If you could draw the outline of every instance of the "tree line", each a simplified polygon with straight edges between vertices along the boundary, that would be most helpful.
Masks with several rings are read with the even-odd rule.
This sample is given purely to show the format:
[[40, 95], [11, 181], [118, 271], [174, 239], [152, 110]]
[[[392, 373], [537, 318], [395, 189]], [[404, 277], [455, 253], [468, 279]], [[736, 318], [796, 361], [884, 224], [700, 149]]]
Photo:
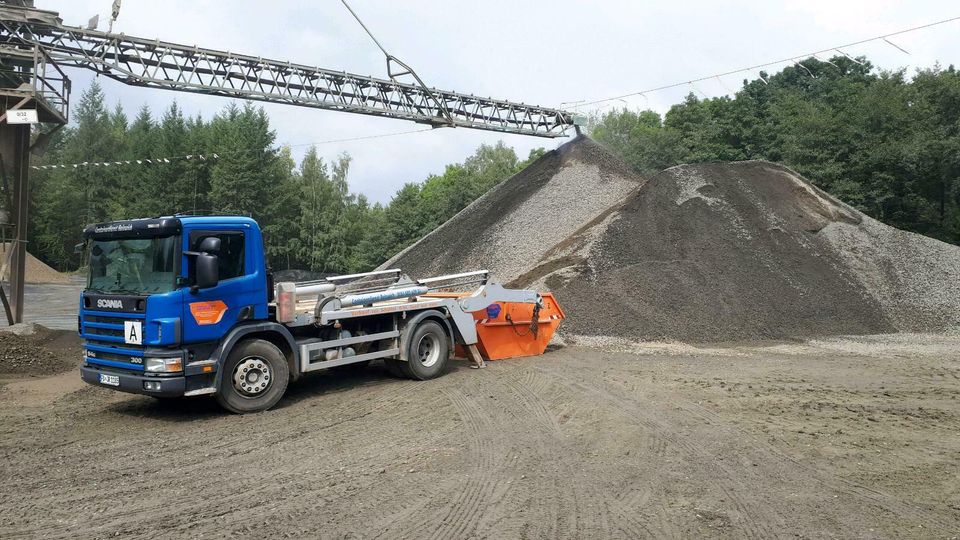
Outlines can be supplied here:
[[[374, 267], [442, 223], [500, 181], [516, 173], [544, 152], [536, 149], [524, 162], [504, 144], [482, 145], [462, 163], [447, 165], [443, 173], [403, 185], [388, 204], [372, 203], [363, 195], [351, 193], [348, 183], [351, 157], [344, 153], [328, 163], [312, 147], [297, 164], [288, 148], [277, 147], [275, 134], [262, 107], [229, 105], [210, 119], [187, 117], [174, 101], [158, 118], [148, 107], [142, 107], [131, 121], [119, 105], [109, 110], [102, 88], [95, 81], [82, 95], [74, 109], [72, 124], [53, 139], [44, 155], [32, 165], [141, 161], [141, 165], [86, 166], [33, 170], [30, 221], [30, 251], [58, 270], [73, 270], [83, 263], [73, 251], [86, 224], [115, 220], [196, 212], [248, 215], [258, 220], [264, 231], [268, 260], [273, 269], [300, 269], [323, 273], [364, 271]], [[193, 159], [157, 160], [189, 156]]]
[[960, 73], [953, 67], [923, 69], [908, 77], [905, 71], [877, 71], [867, 59], [838, 56], [826, 61], [811, 58], [774, 74], [761, 73], [761, 79], [746, 81], [736, 95], [701, 100], [692, 94], [661, 116], [653, 111], [615, 110], [591, 119], [591, 135], [643, 173], [655, 172], [680, 163], [761, 159], [782, 163], [798, 171], [822, 188], [874, 218], [899, 228], [924, 234], [955, 244], [960, 242]]

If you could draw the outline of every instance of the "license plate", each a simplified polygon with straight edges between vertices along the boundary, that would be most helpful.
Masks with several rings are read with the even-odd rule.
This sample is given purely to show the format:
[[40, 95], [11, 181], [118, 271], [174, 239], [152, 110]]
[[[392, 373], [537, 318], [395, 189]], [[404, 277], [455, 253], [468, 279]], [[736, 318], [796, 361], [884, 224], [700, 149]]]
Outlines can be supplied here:
[[99, 383], [112, 386], [119, 386], [120, 382], [119, 380], [119, 376], [114, 375], [100, 374], [99, 377]]

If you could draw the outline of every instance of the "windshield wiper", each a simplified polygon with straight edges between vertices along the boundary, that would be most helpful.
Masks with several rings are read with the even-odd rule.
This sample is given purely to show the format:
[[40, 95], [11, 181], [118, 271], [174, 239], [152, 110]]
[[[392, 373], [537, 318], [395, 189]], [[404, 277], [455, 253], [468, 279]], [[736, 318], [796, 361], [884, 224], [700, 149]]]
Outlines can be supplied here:
[[122, 294], [132, 294], [139, 295], [144, 294], [140, 291], [139, 291], [131, 289], [118, 289], [115, 293]]
[[130, 294], [139, 295], [144, 294], [140, 291], [131, 289], [121, 288], [116, 289], [104, 290], [89, 289], [87, 290], [92, 290], [95, 292], [103, 294]]

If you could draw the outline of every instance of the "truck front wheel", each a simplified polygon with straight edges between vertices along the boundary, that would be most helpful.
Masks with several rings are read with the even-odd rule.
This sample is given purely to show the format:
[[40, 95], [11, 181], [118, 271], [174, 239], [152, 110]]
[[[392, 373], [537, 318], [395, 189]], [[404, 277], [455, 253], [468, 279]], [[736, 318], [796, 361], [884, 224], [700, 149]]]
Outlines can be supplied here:
[[220, 384], [216, 394], [217, 401], [224, 408], [234, 413], [243, 414], [263, 411], [275, 405], [284, 394], [289, 380], [289, 369], [285, 356], [276, 346], [266, 340], [252, 339], [241, 342], [234, 347], [223, 366]]

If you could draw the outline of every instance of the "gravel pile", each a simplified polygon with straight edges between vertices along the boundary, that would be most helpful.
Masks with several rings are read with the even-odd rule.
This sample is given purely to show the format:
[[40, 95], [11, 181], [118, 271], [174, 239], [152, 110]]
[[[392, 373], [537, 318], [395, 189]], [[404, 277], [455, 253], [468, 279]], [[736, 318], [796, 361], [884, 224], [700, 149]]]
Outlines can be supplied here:
[[[24, 277], [26, 283], [47, 284], [65, 284], [70, 283], [70, 279], [68, 275], [57, 271], [41, 261], [29, 253], [26, 254]], [[0, 261], [6, 261], [9, 243], [0, 243]], [[5, 275], [0, 277], [6, 278], [9, 276]]]
[[414, 277], [484, 268], [491, 270], [494, 278], [511, 286], [552, 290], [569, 316], [561, 329], [569, 336], [696, 343], [797, 338], [830, 335], [960, 331], [960, 248], [884, 225], [831, 197], [788, 168], [761, 161], [685, 165], [667, 169], [646, 182], [592, 141], [581, 137], [549, 154], [493, 190], [382, 267], [400, 267]]
[[624, 164], [592, 140], [581, 136], [545, 155], [525, 169], [497, 186], [426, 236], [382, 265], [381, 268], [400, 268], [413, 278], [483, 269], [491, 270], [493, 279], [506, 283], [513, 281], [536, 266], [549, 249], [594, 220], [637, 188], [644, 181]]
[[825, 193], [789, 169], [763, 161], [679, 166], [658, 174], [605, 220], [553, 250], [549, 257], [571, 261], [526, 284], [552, 288], [569, 315], [564, 330], [572, 334], [613, 336], [643, 340], [672, 340], [695, 342], [793, 338], [822, 335], [883, 333], [899, 331], [943, 331], [960, 327], [960, 248], [880, 224]]
[[960, 248], [928, 237], [900, 230], [883, 224], [865, 215], [859, 227], [845, 227], [834, 224], [828, 226], [821, 233], [834, 247], [847, 264], [875, 297], [892, 324], [898, 331], [946, 331], [960, 329]]
[[15, 325], [11, 331], [0, 331], [0, 377], [8, 375], [20, 376], [27, 375], [47, 376], [69, 370], [79, 363], [81, 352], [79, 341], [75, 331], [50, 330], [39, 325]]

